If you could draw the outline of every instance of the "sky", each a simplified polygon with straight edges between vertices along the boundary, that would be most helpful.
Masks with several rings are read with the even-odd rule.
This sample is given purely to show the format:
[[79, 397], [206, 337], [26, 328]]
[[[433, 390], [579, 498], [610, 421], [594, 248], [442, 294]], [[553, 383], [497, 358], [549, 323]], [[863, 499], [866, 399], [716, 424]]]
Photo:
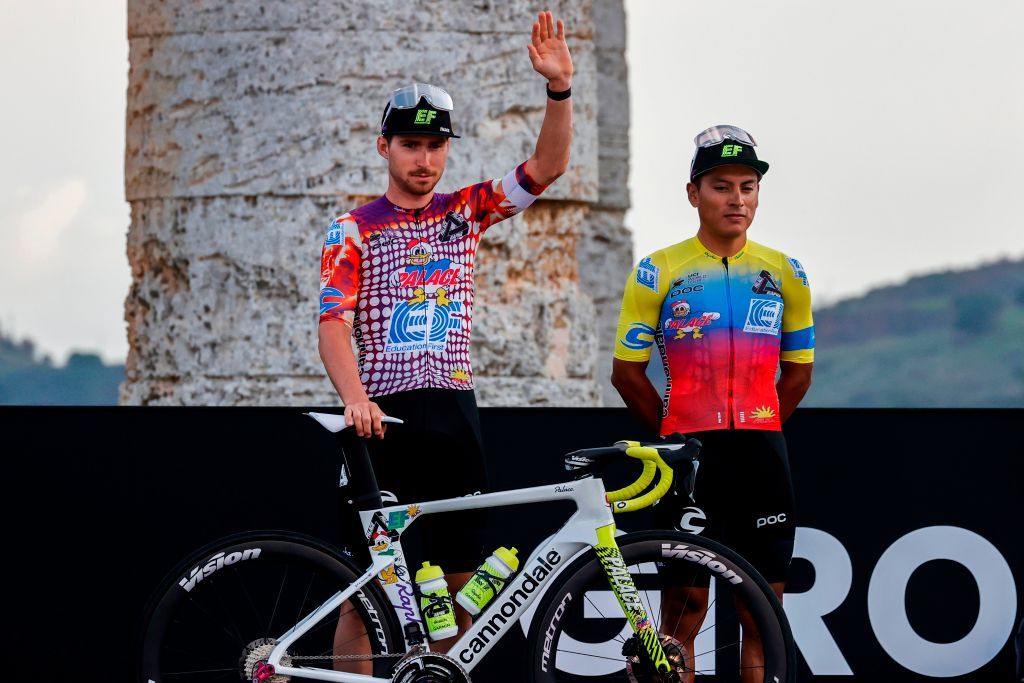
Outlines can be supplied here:
[[[1016, 33], [1024, 23], [1024, 4], [1016, 0], [934, 1], [735, 0], [727, 5], [703, 0], [625, 0], [631, 101], [631, 208], [625, 220], [634, 233], [636, 258], [694, 234], [698, 223], [683, 193], [696, 133], [711, 125], [731, 122], [756, 136], [759, 156], [772, 166], [761, 187], [761, 203], [749, 237], [799, 258], [808, 270], [818, 306], [923, 273], [1024, 255], [1024, 227], [1019, 206], [1024, 195], [1024, 51]], [[97, 352], [108, 362], [123, 361], [127, 351], [123, 304], [131, 281], [124, 244], [130, 219], [123, 188], [124, 118], [128, 64], [125, 0], [36, 0], [0, 3], [0, 75], [5, 103], [0, 113], [0, 331], [30, 339], [59, 363], [73, 350]]]
[[34, 0], [0, 2], [0, 74], [4, 106], [0, 107], [0, 329], [19, 338], [28, 337], [60, 363], [72, 349], [98, 352], [107, 361], [123, 361], [128, 349], [122, 308], [131, 281], [124, 244], [130, 219], [123, 188], [125, 109], [128, 66], [125, 0]]
[[735, 2], [626, 0], [631, 94], [631, 209], [626, 222], [633, 231], [637, 257], [692, 235], [698, 224], [684, 192], [695, 134], [711, 125], [733, 123], [755, 135], [759, 157], [772, 164], [761, 185], [760, 205], [748, 237], [795, 256], [805, 265], [818, 306], [904, 280], [910, 275], [1024, 255], [1024, 219], [1018, 207], [1024, 194], [1024, 48], [1018, 32], [1024, 24], [1024, 3], [1017, 0], [927, 1], [740, 0]]

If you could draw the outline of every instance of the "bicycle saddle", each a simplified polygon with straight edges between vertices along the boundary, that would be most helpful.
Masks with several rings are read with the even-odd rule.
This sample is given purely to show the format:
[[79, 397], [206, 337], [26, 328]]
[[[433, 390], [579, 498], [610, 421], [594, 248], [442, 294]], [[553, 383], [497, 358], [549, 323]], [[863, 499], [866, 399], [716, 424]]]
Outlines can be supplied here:
[[[340, 432], [350, 426], [346, 424], [346, 420], [344, 415], [313, 412], [303, 414], [310, 416], [328, 430], [334, 433]], [[403, 420], [389, 416], [382, 416], [381, 421], [385, 423], [403, 424]]]

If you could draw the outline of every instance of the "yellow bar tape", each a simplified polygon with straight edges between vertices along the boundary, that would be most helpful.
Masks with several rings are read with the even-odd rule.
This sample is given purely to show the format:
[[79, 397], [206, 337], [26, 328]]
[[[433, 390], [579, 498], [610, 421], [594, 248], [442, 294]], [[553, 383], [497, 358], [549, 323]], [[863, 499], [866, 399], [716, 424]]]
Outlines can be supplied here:
[[[613, 512], [632, 512], [649, 506], [664, 496], [670, 488], [673, 480], [674, 472], [664, 461], [656, 448], [641, 446], [636, 442], [627, 441], [626, 455], [643, 461], [643, 471], [635, 482], [623, 488], [607, 493], [607, 501], [617, 504], [612, 506]], [[656, 472], [661, 474], [658, 484], [650, 491], [643, 495], [638, 495], [647, 488], [654, 479]]]

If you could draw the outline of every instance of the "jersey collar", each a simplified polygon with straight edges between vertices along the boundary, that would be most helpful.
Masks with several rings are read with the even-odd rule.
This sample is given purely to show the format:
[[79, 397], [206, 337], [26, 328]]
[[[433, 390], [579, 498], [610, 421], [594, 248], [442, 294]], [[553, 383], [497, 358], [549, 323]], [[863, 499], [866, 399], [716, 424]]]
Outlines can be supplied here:
[[[696, 235], [689, 240], [691, 249], [693, 253], [700, 255], [707, 259], [721, 262], [723, 257], [717, 255], [706, 248]], [[732, 256], [728, 257], [733, 262], [741, 260], [746, 254], [750, 245], [750, 241], [748, 239], [743, 248], [738, 252]]]

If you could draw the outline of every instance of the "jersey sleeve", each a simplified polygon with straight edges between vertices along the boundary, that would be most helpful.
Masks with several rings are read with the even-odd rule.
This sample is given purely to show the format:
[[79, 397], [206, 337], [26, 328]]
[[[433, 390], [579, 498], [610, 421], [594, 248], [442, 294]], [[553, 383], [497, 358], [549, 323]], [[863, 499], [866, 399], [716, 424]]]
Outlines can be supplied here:
[[349, 213], [334, 220], [328, 229], [322, 251], [321, 268], [320, 310], [319, 319], [320, 323], [335, 320], [351, 324], [353, 323], [360, 283], [360, 266], [362, 247], [362, 242], [357, 222]]
[[782, 292], [784, 300], [780, 356], [781, 361], [800, 363], [812, 363], [814, 359], [815, 338], [811, 307], [811, 293], [806, 273], [800, 262], [795, 258], [784, 256]]
[[614, 357], [621, 360], [640, 362], [649, 360], [658, 326], [661, 309], [669, 288], [669, 276], [666, 258], [662, 251], [641, 260], [631, 273], [626, 281], [619, 320], [617, 326]]
[[487, 181], [464, 188], [460, 191], [470, 208], [473, 220], [478, 223], [482, 232], [492, 225], [517, 214], [529, 207], [548, 187], [537, 182], [527, 173], [525, 161], [500, 179]]

